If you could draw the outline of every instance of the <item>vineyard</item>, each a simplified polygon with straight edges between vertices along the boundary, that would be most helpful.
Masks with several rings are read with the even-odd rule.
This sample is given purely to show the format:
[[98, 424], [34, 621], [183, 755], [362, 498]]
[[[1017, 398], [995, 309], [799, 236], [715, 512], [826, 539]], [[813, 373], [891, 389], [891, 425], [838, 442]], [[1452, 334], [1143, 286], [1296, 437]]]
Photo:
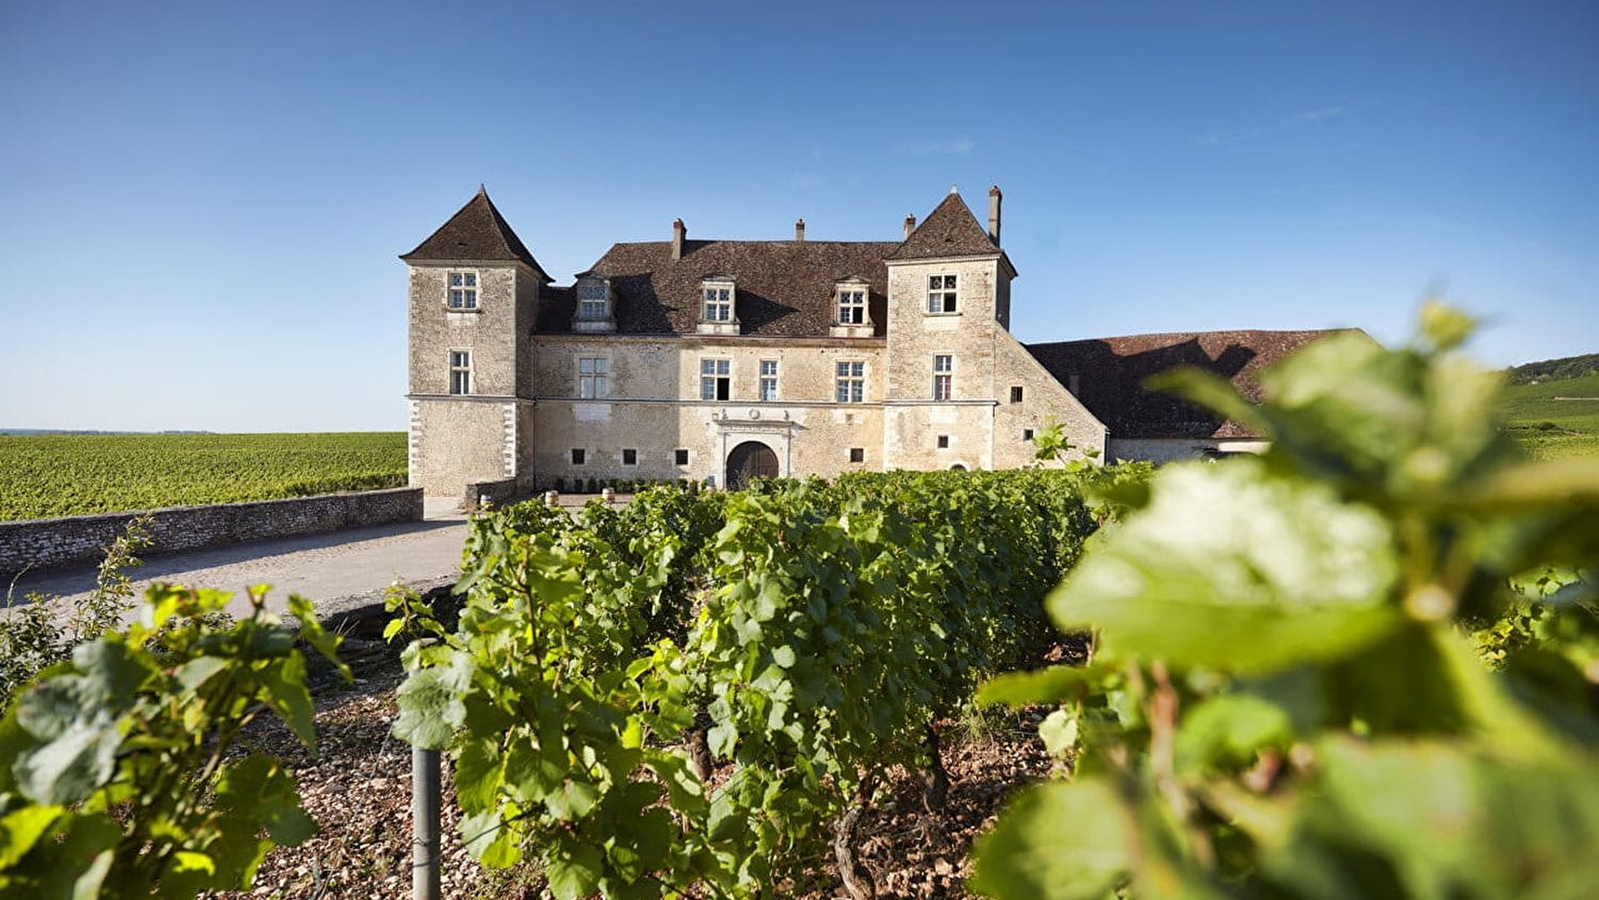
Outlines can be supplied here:
[[38, 518], [177, 506], [248, 501], [403, 486], [407, 476], [406, 440], [403, 433], [328, 433], [324, 434], [42, 435], [0, 436], [0, 520]]
[[[873, 877], [856, 832], [863, 816], [912, 784], [934, 822], [949, 798], [947, 727], [979, 705], [1020, 707], [1055, 766], [1043, 782], [1018, 791], [975, 849], [969, 892], [1002, 900], [1428, 898], [1586, 900], [1599, 847], [1599, 460], [1529, 461], [1498, 425], [1499, 379], [1454, 352], [1473, 323], [1434, 305], [1415, 346], [1391, 351], [1355, 334], [1323, 340], [1262, 375], [1270, 400], [1255, 406], [1201, 372], [1172, 375], [1169, 387], [1271, 436], [1265, 456], [1167, 466], [848, 476], [833, 482], [763, 482], [742, 493], [643, 492], [625, 509], [593, 503], [577, 517], [529, 503], [474, 517], [467, 543], [459, 613], [448, 626], [418, 596], [394, 593], [388, 636], [407, 644], [393, 735], [449, 758], [456, 828], [466, 851], [487, 867], [522, 873], [521, 896], [653, 898], [968, 896], [959, 886], [911, 895]], [[39, 897], [118, 897], [121, 872], [141, 895], [248, 886], [270, 843], [298, 844], [310, 834], [290, 774], [258, 754], [219, 774], [159, 762], [220, 757], [215, 742], [174, 733], [237, 735], [236, 717], [273, 712], [307, 747], [315, 743], [301, 660], [281, 626], [254, 618], [231, 628], [181, 618], [221, 603], [206, 595], [157, 591], [140, 623], [179, 621], [164, 659], [147, 624], [85, 646], [14, 703], [1, 725], [0, 887]], [[305, 896], [372, 896], [376, 885], [327, 880]], [[309, 644], [331, 654], [333, 639], [312, 629]]]

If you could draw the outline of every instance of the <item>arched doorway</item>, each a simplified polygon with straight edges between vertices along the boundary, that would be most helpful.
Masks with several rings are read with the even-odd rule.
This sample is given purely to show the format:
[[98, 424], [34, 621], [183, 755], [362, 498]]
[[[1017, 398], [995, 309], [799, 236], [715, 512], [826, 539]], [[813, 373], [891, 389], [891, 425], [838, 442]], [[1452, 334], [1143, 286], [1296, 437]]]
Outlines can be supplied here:
[[779, 474], [778, 457], [768, 446], [756, 441], [746, 441], [735, 446], [728, 456], [726, 471], [726, 485], [729, 490], [741, 490], [748, 487], [751, 480], [757, 478], [776, 478]]

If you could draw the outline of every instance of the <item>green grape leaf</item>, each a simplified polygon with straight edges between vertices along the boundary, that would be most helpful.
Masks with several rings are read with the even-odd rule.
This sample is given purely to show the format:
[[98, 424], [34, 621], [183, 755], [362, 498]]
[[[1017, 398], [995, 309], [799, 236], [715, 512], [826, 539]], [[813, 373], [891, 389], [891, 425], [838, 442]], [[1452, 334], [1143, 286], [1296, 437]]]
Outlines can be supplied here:
[[1016, 707], [1080, 699], [1085, 693], [1100, 689], [1104, 679], [1119, 676], [1119, 668], [1096, 663], [1088, 666], [1056, 666], [1028, 672], [1011, 673], [995, 677], [984, 683], [976, 695], [976, 702], [984, 706], [1000, 704]]
[[454, 732], [464, 721], [465, 709], [460, 697], [470, 681], [470, 664], [460, 655], [456, 655], [450, 665], [425, 668], [410, 674], [397, 693], [399, 712], [392, 730], [394, 736], [415, 746], [430, 749], [443, 749], [449, 742]]
[[39, 840], [52, 830], [66, 813], [65, 807], [57, 805], [41, 805], [37, 806], [24, 806], [11, 811], [0, 819], [0, 872], [12, 869], [30, 851]]
[[217, 788], [217, 804], [219, 808], [239, 813], [254, 827], [249, 833], [264, 829], [272, 840], [283, 845], [298, 845], [315, 833], [316, 825], [301, 806], [294, 777], [276, 760], [262, 754], [253, 754], [229, 764], [224, 768]]
[[1073, 783], [1052, 783], [1028, 789], [1013, 801], [994, 830], [979, 838], [974, 855], [974, 873], [969, 884], [972, 890], [1000, 900], [1101, 900], [1126, 879], [1129, 863], [1128, 839], [1133, 826], [1113, 787], [1099, 780], [1085, 778]]
[[560, 900], [580, 900], [593, 894], [599, 886], [605, 860], [600, 850], [591, 846], [579, 845], [562, 849], [568, 851], [553, 853], [544, 860], [545, 872], [551, 892]]
[[104, 689], [83, 675], [59, 675], [34, 686], [22, 696], [17, 708], [17, 723], [34, 738], [10, 765], [19, 790], [35, 802], [50, 805], [67, 805], [79, 802], [110, 780], [116, 768], [116, 755], [122, 743], [122, 731], [105, 704], [107, 698]]
[[1178, 729], [1175, 744], [1175, 764], [1178, 772], [1194, 772], [1216, 768], [1222, 769], [1243, 767], [1252, 763], [1258, 751], [1267, 747], [1286, 748], [1293, 737], [1291, 721], [1287, 712], [1272, 702], [1253, 694], [1237, 693], [1210, 697], [1188, 710]]
[[1079, 718], [1063, 709], [1057, 709], [1049, 714], [1038, 726], [1038, 732], [1047, 752], [1058, 759], [1063, 759], [1076, 747], [1079, 736]]
[[1088, 556], [1046, 602], [1053, 617], [1065, 629], [1098, 628], [1112, 651], [1136, 650], [1139, 655], [1185, 667], [1196, 666], [1243, 672], [1267, 672], [1308, 661], [1343, 657], [1388, 633], [1401, 618], [1386, 602], [1398, 575], [1388, 525], [1376, 513], [1362, 506], [1341, 503], [1326, 488], [1269, 476], [1257, 460], [1234, 460], [1225, 465], [1192, 464], [1166, 467], [1155, 477], [1150, 505], [1114, 532], [1097, 553]]
[[463, 816], [458, 826], [464, 846], [481, 864], [492, 868], [508, 868], [521, 860], [522, 852], [514, 830], [503, 819], [500, 811], [497, 807], [474, 815]]
[[314, 753], [316, 749], [314, 706], [305, 683], [307, 671], [303, 655], [297, 651], [291, 651], [286, 655], [266, 662], [258, 672], [267, 705], [287, 724], [305, 747]]

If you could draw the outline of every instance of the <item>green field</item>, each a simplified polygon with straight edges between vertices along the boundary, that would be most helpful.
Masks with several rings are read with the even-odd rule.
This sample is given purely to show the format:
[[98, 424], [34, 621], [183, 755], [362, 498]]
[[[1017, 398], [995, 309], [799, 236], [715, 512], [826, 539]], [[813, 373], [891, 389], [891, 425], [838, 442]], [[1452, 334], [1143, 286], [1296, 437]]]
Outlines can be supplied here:
[[9, 520], [277, 498], [401, 486], [407, 481], [407, 450], [405, 433], [369, 433], [118, 435], [0, 435], [0, 520]]
[[1510, 432], [1534, 458], [1549, 459], [1599, 455], [1599, 373], [1582, 377], [1507, 387], [1505, 393]]

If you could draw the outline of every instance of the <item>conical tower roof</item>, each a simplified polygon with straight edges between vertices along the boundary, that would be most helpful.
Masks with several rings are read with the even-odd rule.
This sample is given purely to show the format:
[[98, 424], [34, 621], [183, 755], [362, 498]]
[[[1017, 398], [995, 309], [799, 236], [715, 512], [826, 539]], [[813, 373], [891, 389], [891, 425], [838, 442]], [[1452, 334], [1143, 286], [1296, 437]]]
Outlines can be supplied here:
[[481, 185], [478, 192], [443, 225], [413, 250], [399, 257], [404, 261], [522, 261], [531, 267], [545, 283], [552, 281], [508, 224], [489, 198], [485, 189]]

